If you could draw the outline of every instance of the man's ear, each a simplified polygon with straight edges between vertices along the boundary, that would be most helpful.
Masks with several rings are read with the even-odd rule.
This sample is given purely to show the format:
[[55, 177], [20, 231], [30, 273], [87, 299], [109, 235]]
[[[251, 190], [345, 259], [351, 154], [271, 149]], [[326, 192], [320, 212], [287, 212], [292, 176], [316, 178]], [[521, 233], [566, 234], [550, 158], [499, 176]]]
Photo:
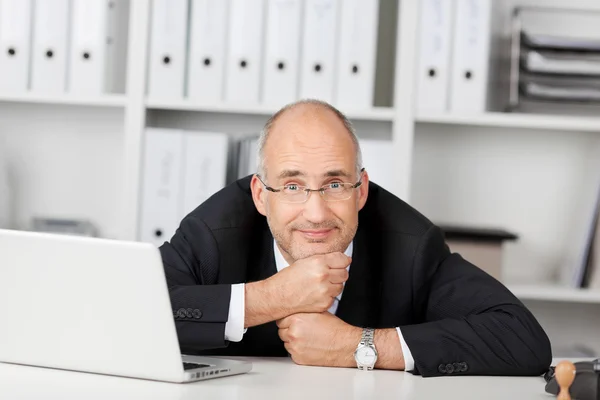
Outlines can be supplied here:
[[265, 199], [266, 195], [264, 187], [262, 183], [258, 178], [256, 174], [252, 177], [250, 186], [252, 194], [252, 198], [256, 208], [258, 212], [264, 216], [266, 216], [266, 210]]
[[369, 178], [368, 174], [366, 170], [364, 170], [361, 175], [361, 182], [362, 182], [358, 189], [358, 200], [357, 198], [358, 205], [358, 209], [359, 211], [363, 208], [366, 203], [368, 196], [369, 182]]

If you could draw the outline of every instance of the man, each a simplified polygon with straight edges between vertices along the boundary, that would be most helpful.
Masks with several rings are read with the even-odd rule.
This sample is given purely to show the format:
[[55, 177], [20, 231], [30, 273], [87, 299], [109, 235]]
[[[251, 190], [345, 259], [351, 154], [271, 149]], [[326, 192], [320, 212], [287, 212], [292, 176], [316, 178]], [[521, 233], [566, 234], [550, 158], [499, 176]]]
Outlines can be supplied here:
[[255, 356], [290, 356], [297, 364], [405, 370], [427, 376], [455, 374], [538, 375], [547, 370], [551, 360], [550, 341], [533, 316], [503, 285], [447, 248], [440, 230], [406, 203], [369, 181], [368, 172], [362, 168], [359, 143], [349, 121], [337, 110], [326, 103], [310, 100], [289, 105], [270, 118], [259, 138], [259, 174], [236, 181], [206, 201], [184, 219], [171, 241], [161, 247], [181, 349], [186, 353]]

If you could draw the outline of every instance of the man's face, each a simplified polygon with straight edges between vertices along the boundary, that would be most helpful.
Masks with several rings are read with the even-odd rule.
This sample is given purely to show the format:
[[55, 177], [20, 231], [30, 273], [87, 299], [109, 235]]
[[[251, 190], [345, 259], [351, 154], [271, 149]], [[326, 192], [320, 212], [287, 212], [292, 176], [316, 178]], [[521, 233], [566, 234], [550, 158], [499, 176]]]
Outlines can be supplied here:
[[357, 189], [352, 189], [348, 200], [328, 201], [318, 192], [312, 192], [304, 203], [289, 204], [281, 193], [273, 193], [265, 190], [263, 184], [255, 177], [252, 183], [253, 197], [259, 212], [266, 216], [271, 231], [283, 255], [289, 263], [317, 254], [324, 254], [334, 252], [344, 252], [356, 233], [358, 222], [358, 212], [365, 205], [368, 188], [368, 176], [365, 172], [359, 176], [356, 171], [355, 148], [352, 140], [341, 121], [330, 111], [310, 105], [300, 105], [280, 116], [273, 126], [264, 150], [266, 173], [266, 177], [261, 177], [267, 185], [276, 189], [288, 185], [296, 190], [296, 185], [314, 189], [341, 182], [355, 184], [360, 178], [363, 184]]

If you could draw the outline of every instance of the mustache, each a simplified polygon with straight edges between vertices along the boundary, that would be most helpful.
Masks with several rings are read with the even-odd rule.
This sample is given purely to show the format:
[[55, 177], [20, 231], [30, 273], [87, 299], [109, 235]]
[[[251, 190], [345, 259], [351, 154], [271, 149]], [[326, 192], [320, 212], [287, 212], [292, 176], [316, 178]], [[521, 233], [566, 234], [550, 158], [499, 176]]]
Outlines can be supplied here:
[[293, 230], [313, 230], [330, 229], [334, 229], [338, 228], [338, 224], [336, 222], [332, 221], [326, 221], [321, 223], [313, 224], [309, 223], [295, 224], [290, 228]]

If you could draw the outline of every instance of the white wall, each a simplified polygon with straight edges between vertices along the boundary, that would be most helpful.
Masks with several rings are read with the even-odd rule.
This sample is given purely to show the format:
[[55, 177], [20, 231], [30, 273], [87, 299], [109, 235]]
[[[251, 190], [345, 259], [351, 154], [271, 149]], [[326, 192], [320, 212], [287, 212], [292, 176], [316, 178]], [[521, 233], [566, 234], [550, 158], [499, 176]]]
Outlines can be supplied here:
[[102, 236], [111, 238], [118, 237], [121, 182], [123, 162], [123, 108], [93, 108], [57, 105], [8, 103], [1, 102], [0, 107], [0, 142], [4, 142], [11, 170], [14, 205], [13, 223], [15, 228], [28, 229], [34, 216], [47, 217], [88, 219], [98, 227]]
[[551, 279], [555, 270], [562, 265], [572, 243], [569, 239], [574, 230], [581, 230], [583, 226], [573, 226], [585, 187], [594, 184], [587, 169], [591, 161], [600, 159], [600, 134], [589, 133], [453, 126], [440, 127], [423, 124], [418, 126], [415, 136], [414, 172], [412, 182], [412, 204], [436, 222], [493, 226], [498, 226], [514, 232], [521, 237], [518, 241], [507, 245], [504, 266], [506, 280], [524, 282]]

